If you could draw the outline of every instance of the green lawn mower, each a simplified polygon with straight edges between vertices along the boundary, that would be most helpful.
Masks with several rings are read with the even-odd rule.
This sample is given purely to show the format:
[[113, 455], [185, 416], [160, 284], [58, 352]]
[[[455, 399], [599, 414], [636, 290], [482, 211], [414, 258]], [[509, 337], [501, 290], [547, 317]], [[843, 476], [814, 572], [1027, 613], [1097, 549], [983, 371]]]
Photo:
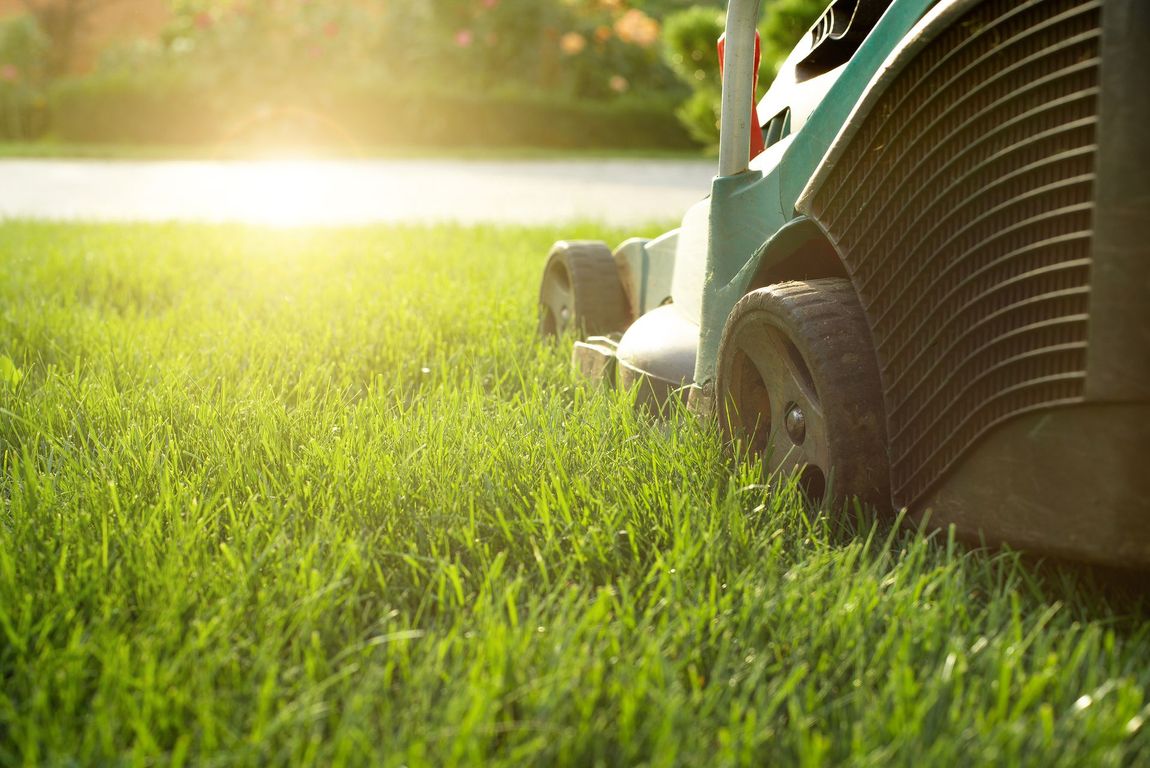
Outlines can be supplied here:
[[719, 168], [708, 196], [686, 212], [680, 227], [652, 240], [631, 239], [613, 250], [597, 242], [558, 242], [546, 262], [540, 294], [540, 332], [578, 335], [573, 358], [582, 372], [640, 390], [639, 397], [657, 405], [675, 396], [762, 455], [770, 471], [797, 472], [808, 491], [908, 511], [911, 519], [955, 527], [965, 537], [1079, 559], [1132, 566], [1150, 566], [1150, 62], [1150, 1], [1129, 0], [835, 0], [792, 52], [762, 100], [753, 104], [759, 0], [731, 0], [727, 11]]

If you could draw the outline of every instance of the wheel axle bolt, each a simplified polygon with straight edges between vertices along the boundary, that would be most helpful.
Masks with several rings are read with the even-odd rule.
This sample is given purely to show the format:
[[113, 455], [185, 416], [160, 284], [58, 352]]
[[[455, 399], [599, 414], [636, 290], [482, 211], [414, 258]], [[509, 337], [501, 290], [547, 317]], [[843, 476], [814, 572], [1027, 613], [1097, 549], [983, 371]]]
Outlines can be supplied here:
[[786, 413], [785, 420], [785, 426], [788, 434], [793, 443], [797, 445], [801, 445], [805, 437], [806, 426], [805, 415], [800, 407], [796, 404], [791, 404]]

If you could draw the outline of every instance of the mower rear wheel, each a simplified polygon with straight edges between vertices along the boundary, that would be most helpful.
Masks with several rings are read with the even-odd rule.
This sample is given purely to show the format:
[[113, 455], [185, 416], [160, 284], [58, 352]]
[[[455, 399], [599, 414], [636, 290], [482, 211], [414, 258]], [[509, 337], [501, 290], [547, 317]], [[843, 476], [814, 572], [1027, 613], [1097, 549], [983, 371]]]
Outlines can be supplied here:
[[864, 502], [884, 507], [889, 505], [889, 473], [881, 386], [871, 338], [861, 306], [848, 279], [832, 278], [774, 284], [745, 295], [730, 312], [720, 344], [716, 388], [720, 424], [727, 440], [743, 439], [752, 451], [763, 456], [769, 471], [787, 475], [798, 471], [803, 488], [812, 496], [825, 497], [829, 481], [834, 499], [860, 498]]
[[539, 295], [539, 334], [544, 337], [559, 337], [574, 328], [580, 337], [609, 335], [624, 332], [634, 318], [612, 252], [605, 243], [594, 241], [558, 241], [552, 248], [545, 267]]

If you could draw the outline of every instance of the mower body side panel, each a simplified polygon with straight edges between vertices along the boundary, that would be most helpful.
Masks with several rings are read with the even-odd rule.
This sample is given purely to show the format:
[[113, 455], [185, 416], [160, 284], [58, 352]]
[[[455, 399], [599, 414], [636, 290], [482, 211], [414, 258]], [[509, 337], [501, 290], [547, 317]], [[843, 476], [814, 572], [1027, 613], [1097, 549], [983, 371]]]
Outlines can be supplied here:
[[672, 230], [653, 240], [633, 238], [622, 243], [614, 252], [614, 257], [634, 315], [638, 317], [665, 303], [671, 297], [672, 281], [675, 270], [679, 230]]

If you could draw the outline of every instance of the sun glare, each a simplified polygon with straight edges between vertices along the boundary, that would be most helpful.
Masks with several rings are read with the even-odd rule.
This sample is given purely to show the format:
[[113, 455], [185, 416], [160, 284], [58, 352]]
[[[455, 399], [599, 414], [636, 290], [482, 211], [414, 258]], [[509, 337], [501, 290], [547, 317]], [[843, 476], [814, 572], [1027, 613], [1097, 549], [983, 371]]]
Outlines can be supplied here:
[[235, 186], [223, 192], [225, 198], [221, 207], [229, 218], [278, 227], [287, 227], [313, 224], [319, 221], [339, 219], [339, 212], [330, 208], [337, 204], [337, 196], [328, 193], [333, 183], [330, 172], [314, 159], [301, 157], [290, 159], [263, 160], [249, 164], [244, 173], [237, 175]]

